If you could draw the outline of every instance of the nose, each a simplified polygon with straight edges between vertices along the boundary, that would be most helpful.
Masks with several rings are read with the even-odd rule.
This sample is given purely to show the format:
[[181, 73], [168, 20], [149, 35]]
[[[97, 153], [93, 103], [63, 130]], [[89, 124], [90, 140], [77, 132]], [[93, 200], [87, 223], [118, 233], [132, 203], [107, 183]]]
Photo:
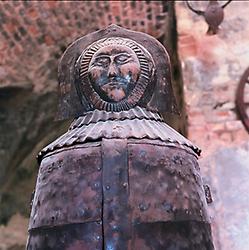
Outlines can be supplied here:
[[108, 77], [113, 77], [117, 76], [117, 72], [118, 74], [116, 65], [112, 62], [109, 66], [108, 73]]

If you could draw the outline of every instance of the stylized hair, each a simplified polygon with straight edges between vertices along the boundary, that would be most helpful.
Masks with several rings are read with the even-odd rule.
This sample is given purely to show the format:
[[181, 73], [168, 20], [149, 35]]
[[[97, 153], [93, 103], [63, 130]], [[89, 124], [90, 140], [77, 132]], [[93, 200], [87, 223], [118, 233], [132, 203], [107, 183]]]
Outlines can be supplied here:
[[[95, 108], [108, 111], [117, 111], [128, 110], [136, 105], [141, 99], [145, 93], [146, 89], [149, 84], [154, 71], [154, 63], [152, 58], [148, 51], [134, 41], [130, 39], [119, 37], [110, 37], [97, 41], [89, 46], [83, 51], [78, 60], [77, 64], [79, 68], [80, 82], [76, 83], [76, 88], [79, 95], [80, 95], [83, 102], [88, 101], [92, 104]], [[99, 49], [111, 45], [126, 46], [133, 50], [139, 60], [141, 72], [134, 88], [128, 97], [116, 103], [109, 102], [102, 99], [99, 95], [94, 89], [90, 81], [88, 72], [90, 63], [93, 56]]]

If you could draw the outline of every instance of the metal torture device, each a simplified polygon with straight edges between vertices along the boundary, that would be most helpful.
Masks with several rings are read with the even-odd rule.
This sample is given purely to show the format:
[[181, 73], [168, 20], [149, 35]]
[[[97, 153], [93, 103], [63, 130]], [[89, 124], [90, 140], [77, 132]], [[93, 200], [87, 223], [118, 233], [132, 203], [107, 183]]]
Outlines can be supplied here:
[[66, 50], [59, 64], [59, 85], [60, 91], [59, 118], [63, 119], [71, 117], [75, 118], [68, 131], [41, 151], [37, 157], [40, 164], [30, 219], [27, 249], [74, 250], [78, 249], [91, 250], [149, 250], [171, 249], [208, 250], [213, 249], [206, 199], [197, 159], [201, 150], [166, 124], [159, 113], [165, 112], [178, 113], [171, 83], [171, 73], [169, 57], [165, 47], [152, 37], [143, 33], [131, 31], [111, 24], [105, 29], [89, 34], [77, 40]]

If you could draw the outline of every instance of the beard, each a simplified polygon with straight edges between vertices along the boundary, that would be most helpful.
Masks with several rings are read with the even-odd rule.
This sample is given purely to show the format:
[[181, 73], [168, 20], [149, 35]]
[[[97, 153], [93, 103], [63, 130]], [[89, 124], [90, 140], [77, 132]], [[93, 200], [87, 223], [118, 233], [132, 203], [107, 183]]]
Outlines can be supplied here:
[[107, 101], [112, 102], [118, 102], [126, 98], [134, 88], [135, 84], [130, 77], [124, 78], [126, 77], [114, 77], [116, 78], [108, 79], [109, 80], [105, 83], [101, 85], [103, 86], [99, 86], [99, 88], [106, 98], [103, 98]]
[[126, 97], [126, 88], [122, 87], [122, 86], [111, 83], [112, 84], [108, 83], [101, 87], [102, 90], [107, 96], [110, 100], [111, 101], [118, 102], [122, 100]]

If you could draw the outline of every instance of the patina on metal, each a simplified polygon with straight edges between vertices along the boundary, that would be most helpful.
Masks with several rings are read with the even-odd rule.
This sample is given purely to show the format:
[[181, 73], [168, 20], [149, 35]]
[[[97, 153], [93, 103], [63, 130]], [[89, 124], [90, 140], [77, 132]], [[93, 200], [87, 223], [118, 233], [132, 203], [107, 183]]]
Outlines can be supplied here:
[[188, 0], [186, 0], [186, 3], [189, 9], [198, 15], [199, 15], [203, 16], [208, 26], [207, 34], [210, 35], [214, 35], [218, 33], [219, 27], [219, 26], [222, 22], [224, 18], [224, 8], [233, 0], [229, 0], [225, 3], [221, 5], [219, 4], [218, 0], [210, 0], [207, 6], [205, 11], [199, 10], [196, 9], [191, 6]]
[[[161, 112], [178, 113], [176, 103], [171, 84], [171, 68], [168, 54], [163, 45], [154, 38], [144, 33], [123, 29], [120, 27], [113, 25], [105, 29], [90, 34], [83, 37], [74, 42], [66, 51], [62, 57], [59, 67], [59, 85], [60, 93], [58, 113], [58, 119], [62, 119], [81, 116], [97, 108], [100, 109], [109, 110], [108, 104], [103, 107], [99, 107], [107, 100], [99, 98], [100, 92], [97, 88], [96, 83], [90, 82], [90, 77], [85, 77], [85, 73], [89, 66], [97, 56], [95, 53], [104, 46], [107, 50], [111, 49], [112, 45], [116, 43], [116, 46], [132, 53], [134, 59], [138, 61], [140, 66], [140, 72], [137, 72], [137, 85], [133, 90], [129, 89], [130, 96], [126, 92], [126, 97], [122, 101], [123, 105], [112, 105], [116, 108], [123, 110], [127, 110], [138, 105], [154, 112]], [[121, 62], [115, 62], [114, 66], [118, 66], [121, 70]], [[129, 86], [132, 87], [131, 81]], [[110, 104], [114, 102], [107, 102]]]
[[241, 120], [243, 123], [245, 127], [249, 134], [249, 102], [245, 100], [245, 94], [246, 90], [249, 91], [249, 68], [247, 68], [245, 72], [243, 74], [241, 78], [237, 89], [236, 98], [236, 107]]
[[164, 47], [153, 38], [145, 34], [124, 29], [114, 25], [81, 38], [71, 45], [62, 57], [59, 68], [61, 101], [59, 106], [60, 118], [72, 116], [76, 118], [66, 133], [43, 149], [37, 157], [40, 165], [30, 219], [27, 249], [56, 249], [123, 250], [170, 249], [209, 250], [213, 249], [209, 217], [207, 213], [207, 203], [197, 160], [201, 150], [165, 123], [160, 115], [161, 111], [176, 112], [176, 105], [171, 86], [170, 65], [168, 54]]

